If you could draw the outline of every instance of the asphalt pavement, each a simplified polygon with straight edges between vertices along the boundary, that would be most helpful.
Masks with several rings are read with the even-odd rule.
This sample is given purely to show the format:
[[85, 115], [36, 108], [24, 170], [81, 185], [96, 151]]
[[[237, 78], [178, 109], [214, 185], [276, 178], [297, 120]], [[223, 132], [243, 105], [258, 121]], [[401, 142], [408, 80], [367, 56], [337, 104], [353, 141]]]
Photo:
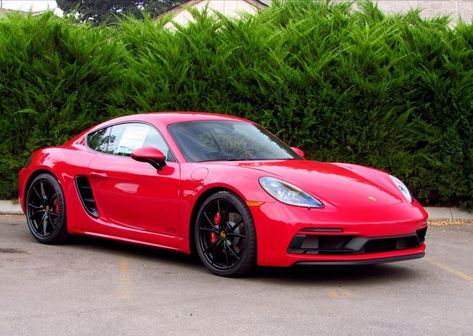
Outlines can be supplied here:
[[173, 252], [80, 236], [66, 245], [52, 246], [38, 244], [29, 233], [23, 216], [0, 216], [0, 335], [82, 335], [294, 335], [473, 335], [473, 224], [430, 227], [427, 237], [428, 249], [426, 257], [422, 259], [367, 267], [260, 268], [252, 278], [230, 279], [213, 276], [194, 258]]

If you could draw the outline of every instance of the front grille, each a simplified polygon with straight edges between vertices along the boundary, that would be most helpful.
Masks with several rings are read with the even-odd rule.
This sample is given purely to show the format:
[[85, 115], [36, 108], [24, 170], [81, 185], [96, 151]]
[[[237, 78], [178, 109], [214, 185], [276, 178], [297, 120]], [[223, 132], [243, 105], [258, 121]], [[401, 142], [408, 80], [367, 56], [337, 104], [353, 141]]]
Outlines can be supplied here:
[[298, 234], [293, 237], [288, 248], [288, 253], [295, 254], [341, 255], [347, 255], [393, 251], [416, 248], [420, 246], [424, 241], [427, 228], [425, 228], [408, 235], [388, 237], [364, 237], [344, 235], [312, 235]]
[[390, 238], [371, 240], [367, 242], [364, 246], [363, 252], [365, 253], [388, 252], [386, 251], [400, 250], [418, 247], [420, 244], [418, 239], [416, 235], [411, 236], [395, 238]]

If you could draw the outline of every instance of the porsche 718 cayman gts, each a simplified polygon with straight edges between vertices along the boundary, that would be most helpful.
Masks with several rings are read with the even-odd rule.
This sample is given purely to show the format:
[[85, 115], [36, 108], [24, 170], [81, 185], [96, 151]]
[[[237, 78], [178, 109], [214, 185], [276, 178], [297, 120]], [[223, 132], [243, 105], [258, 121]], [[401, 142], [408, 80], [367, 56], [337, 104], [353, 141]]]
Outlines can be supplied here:
[[60, 243], [71, 234], [82, 234], [198, 254], [203, 264], [213, 273], [224, 276], [236, 276], [249, 273], [255, 265], [288, 267], [297, 264], [335, 265], [370, 264], [419, 258], [424, 255], [427, 214], [400, 180], [382, 171], [353, 164], [327, 163], [305, 160], [302, 150], [288, 146], [260, 126], [250, 121], [230, 116], [205, 113], [150, 113], [113, 119], [87, 130], [60, 146], [41, 149], [33, 153], [30, 162], [19, 174], [19, 197], [31, 233], [40, 243]]

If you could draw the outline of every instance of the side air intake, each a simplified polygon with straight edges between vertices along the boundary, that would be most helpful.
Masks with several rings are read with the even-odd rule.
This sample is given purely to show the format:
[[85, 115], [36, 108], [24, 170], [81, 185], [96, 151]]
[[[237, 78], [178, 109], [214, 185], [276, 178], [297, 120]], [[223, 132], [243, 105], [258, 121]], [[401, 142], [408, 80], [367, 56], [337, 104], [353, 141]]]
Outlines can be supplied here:
[[94, 217], [98, 218], [98, 213], [95, 200], [93, 194], [92, 189], [88, 180], [86, 176], [77, 176], [75, 179], [76, 185], [78, 192], [80, 198], [84, 207], [89, 214]]

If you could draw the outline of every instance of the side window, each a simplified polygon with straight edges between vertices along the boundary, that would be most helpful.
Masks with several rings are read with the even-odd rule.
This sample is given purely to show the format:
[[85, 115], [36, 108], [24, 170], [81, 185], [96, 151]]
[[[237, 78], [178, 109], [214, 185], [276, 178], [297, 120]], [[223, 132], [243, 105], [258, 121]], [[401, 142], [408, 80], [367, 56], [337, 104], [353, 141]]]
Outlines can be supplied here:
[[108, 144], [110, 139], [110, 135], [111, 127], [107, 127], [90, 134], [87, 137], [87, 145], [92, 149], [99, 152], [103, 152], [106, 153], [107, 151]]
[[90, 134], [87, 139], [89, 147], [97, 151], [109, 154], [124, 156], [130, 156], [133, 151], [138, 148], [152, 146], [162, 151], [165, 156], [167, 161], [175, 161], [175, 160], [166, 143], [158, 131], [150, 125], [138, 123], [126, 123], [109, 127]]
[[150, 128], [150, 132], [147, 134], [143, 147], [147, 147], [150, 146], [154, 147], [158, 149], [166, 156], [166, 160], [172, 162], [176, 161], [175, 160], [165, 141], [159, 132], [155, 129], [151, 127]]

